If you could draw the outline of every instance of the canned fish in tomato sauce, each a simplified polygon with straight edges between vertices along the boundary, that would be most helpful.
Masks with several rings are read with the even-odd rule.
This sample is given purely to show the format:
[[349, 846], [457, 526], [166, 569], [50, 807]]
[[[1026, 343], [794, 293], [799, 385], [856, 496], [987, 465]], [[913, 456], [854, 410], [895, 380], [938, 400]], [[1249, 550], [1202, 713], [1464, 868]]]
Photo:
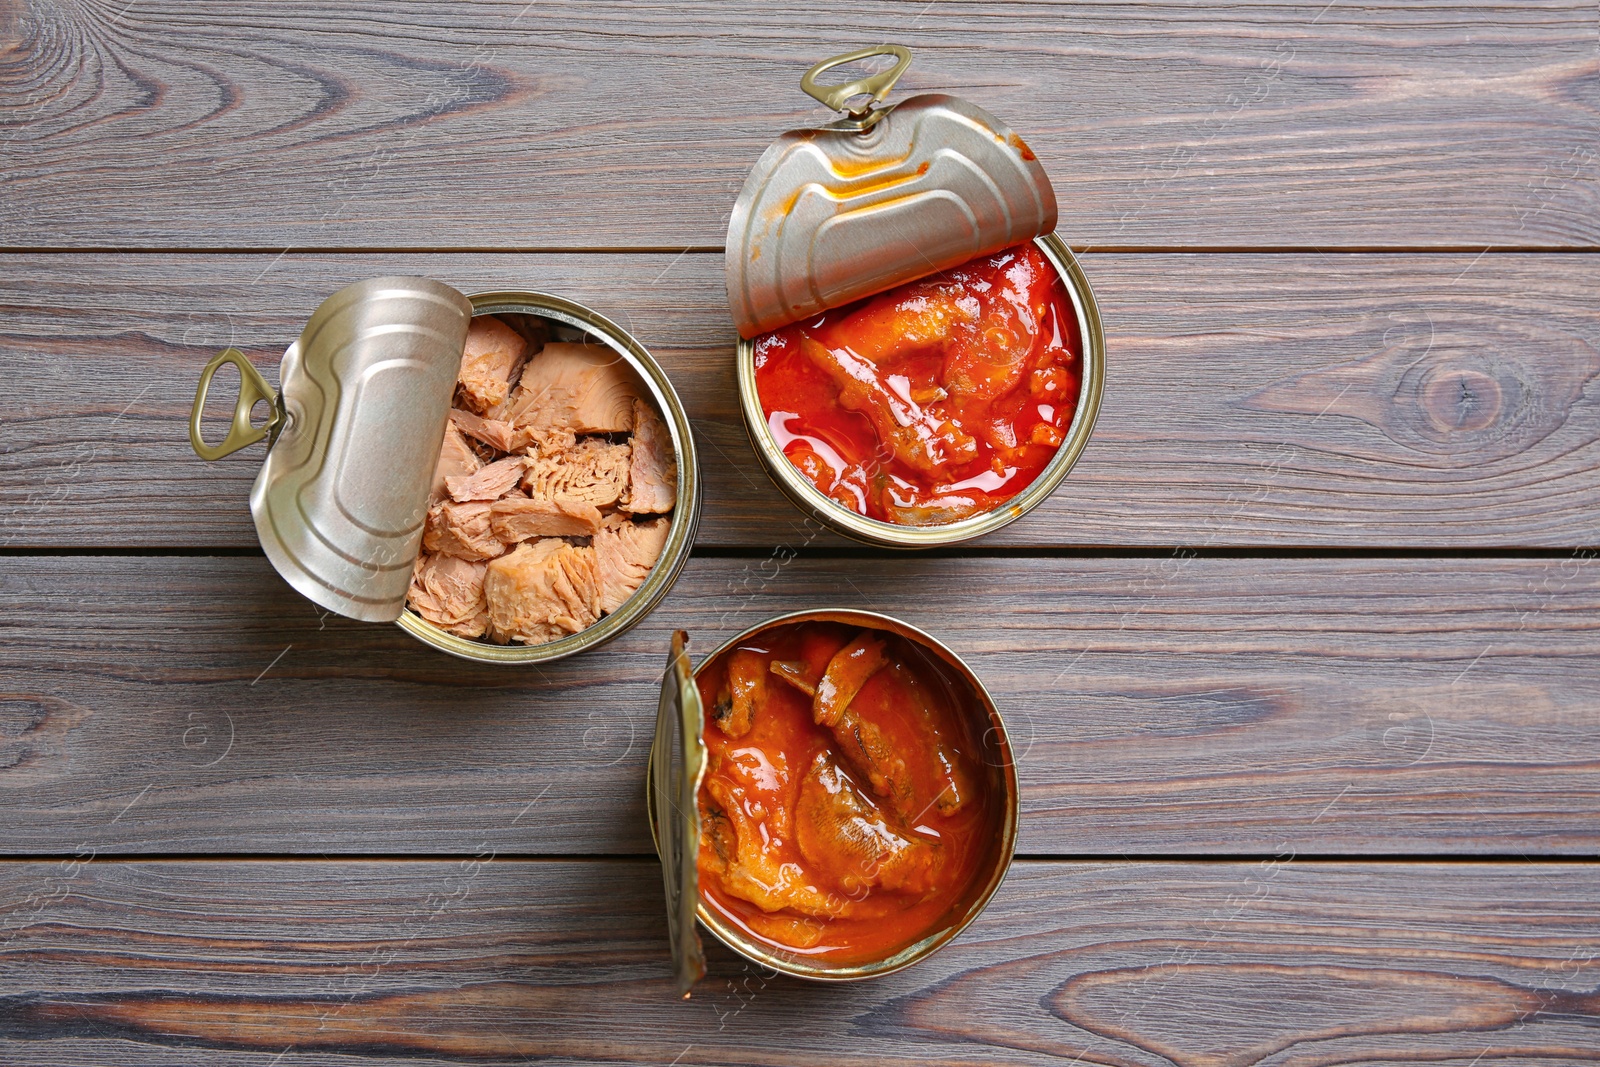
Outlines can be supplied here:
[[[266, 557], [290, 585], [320, 607], [362, 621], [394, 622], [421, 642], [461, 658], [511, 664], [546, 662], [593, 648], [625, 631], [653, 610], [677, 578], [692, 548], [700, 501], [697, 458], [687, 416], [666, 374], [640, 342], [604, 316], [567, 299], [530, 290], [501, 290], [467, 296], [431, 278], [389, 277], [354, 283], [324, 301], [283, 359], [276, 391], [237, 349], [221, 353], [203, 370], [191, 415], [190, 440], [200, 457], [213, 461], [264, 439], [269, 448], [251, 493], [250, 507]], [[653, 484], [649, 503], [628, 497], [626, 461], [609, 496], [580, 499], [554, 491], [536, 476], [562, 454], [611, 452], [630, 456], [645, 424], [664, 479]], [[598, 377], [612, 385], [601, 416], [570, 427], [531, 417], [520, 423], [497, 418], [537, 373], [540, 397]], [[202, 436], [201, 419], [212, 378], [225, 363], [237, 367], [241, 385], [227, 436], [214, 446]], [[498, 354], [474, 350], [474, 339], [488, 331], [517, 346], [498, 381], [468, 381], [467, 366]], [[553, 592], [566, 599], [532, 626], [509, 609], [496, 620], [490, 585], [498, 580], [512, 608]], [[419, 599], [450, 589], [472, 581], [476, 607], [458, 618], [429, 613]], [[605, 546], [627, 548], [646, 539], [654, 560], [621, 559], [627, 582], [606, 582]], [[458, 535], [468, 522], [482, 528], [475, 544]], [[251, 412], [264, 401], [268, 415], [258, 424]], [[503, 395], [484, 395], [474, 385], [497, 386]], [[448, 468], [452, 446], [463, 464]]]
[[[741, 406], [753, 446], [773, 482], [801, 509], [841, 534], [872, 544], [906, 549], [951, 544], [993, 532], [1037, 506], [1061, 484], [1088, 442], [1100, 403], [1104, 374], [1104, 332], [1090, 284], [1069, 248], [1055, 232], [1057, 210], [1053, 187], [1027, 144], [994, 116], [960, 98], [928, 93], [891, 106], [877, 106], [909, 63], [909, 51], [892, 44], [830, 59], [806, 72], [801, 87], [845, 117], [825, 127], [786, 132], [757, 161], [732, 212], [727, 243], [727, 294], [739, 336], [737, 360]], [[854, 82], [823, 87], [817, 77], [836, 66], [878, 55], [894, 56], [892, 69]]]
[[678, 990], [685, 994], [705, 969], [696, 922], [738, 954], [786, 974], [819, 981], [853, 981], [887, 974], [920, 961], [959, 935], [995, 893], [1012, 861], [1018, 824], [1018, 788], [1012, 752], [1001, 714], [981, 681], [953, 651], [923, 631], [885, 615], [855, 610], [819, 610], [782, 615], [742, 632], [690, 669], [683, 633], [673, 636], [646, 785], [651, 827], [662, 862]]

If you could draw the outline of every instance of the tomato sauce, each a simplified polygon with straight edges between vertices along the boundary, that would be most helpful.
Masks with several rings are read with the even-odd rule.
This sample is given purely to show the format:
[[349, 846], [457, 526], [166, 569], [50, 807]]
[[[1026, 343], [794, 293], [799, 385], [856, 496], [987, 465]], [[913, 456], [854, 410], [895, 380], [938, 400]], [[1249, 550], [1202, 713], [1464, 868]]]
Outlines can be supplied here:
[[1047, 258], [1030, 242], [757, 337], [754, 358], [757, 389], [771, 434], [790, 461], [818, 490], [848, 509], [880, 521], [909, 525], [943, 524], [996, 508], [1028, 486], [1052, 460], [1075, 415], [1081, 382], [1081, 342], [1070, 296]]
[[697, 672], [697, 682], [706, 711], [707, 770], [699, 796], [702, 831], [698, 863], [701, 898], [719, 917], [754, 941], [790, 957], [844, 965], [882, 960], [957, 921], [1001, 836], [994, 768], [985, 765], [971, 724], [984, 718], [969, 689], [918, 647], [895, 635], [829, 623], [799, 623], [765, 632]]

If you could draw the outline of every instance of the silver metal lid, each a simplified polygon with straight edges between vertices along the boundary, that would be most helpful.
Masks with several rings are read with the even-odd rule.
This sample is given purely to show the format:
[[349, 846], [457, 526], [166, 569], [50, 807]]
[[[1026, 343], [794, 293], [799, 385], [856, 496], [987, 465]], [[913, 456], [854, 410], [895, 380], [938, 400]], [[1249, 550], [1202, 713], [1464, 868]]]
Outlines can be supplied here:
[[673, 632], [668, 664], [663, 676], [655, 735], [647, 768], [646, 797], [649, 822], [661, 863], [676, 992], [685, 997], [705, 972], [703, 948], [695, 925], [699, 906], [698, 867], [701, 827], [697, 796], [706, 770], [707, 752], [703, 737], [704, 711], [686, 652], [687, 636], [682, 630]]
[[[276, 396], [237, 351], [224, 352], [203, 372], [191, 421], [191, 438], [201, 455], [212, 460], [268, 435], [274, 438], [251, 492], [251, 508], [264, 553], [289, 584], [320, 607], [362, 621], [392, 621], [401, 616], [425, 521], [429, 494], [472, 313], [471, 301], [453, 288], [427, 278], [387, 277], [355, 283], [335, 293], [319, 307], [280, 364], [280, 391]], [[243, 382], [232, 429], [221, 446], [206, 446], [199, 436], [199, 419], [211, 377], [222, 362], [238, 363]], [[266, 399], [276, 410], [265, 426], [253, 429], [249, 417], [251, 404]]]
[[[909, 51], [899, 46], [881, 46], [824, 61], [806, 73], [802, 87], [832, 108], [847, 110], [845, 119], [821, 128], [790, 131], [778, 137], [753, 168], [733, 209], [726, 244], [726, 280], [730, 307], [739, 333], [747, 338], [1053, 231], [1057, 220], [1055, 195], [1044, 170], [1026, 144], [998, 119], [966, 100], [939, 94], [919, 95], [892, 107], [846, 108], [846, 99], [865, 94], [880, 100], [911, 61]], [[894, 55], [899, 60], [893, 69], [843, 86], [817, 87], [815, 76], [831, 67], [879, 54]]]

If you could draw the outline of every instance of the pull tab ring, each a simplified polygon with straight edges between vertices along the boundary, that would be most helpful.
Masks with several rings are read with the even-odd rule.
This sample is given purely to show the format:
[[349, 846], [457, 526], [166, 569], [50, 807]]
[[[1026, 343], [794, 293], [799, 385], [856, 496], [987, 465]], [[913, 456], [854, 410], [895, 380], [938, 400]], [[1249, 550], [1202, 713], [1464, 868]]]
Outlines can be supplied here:
[[[881, 102], [909, 66], [912, 54], [905, 46], [885, 44], [866, 48], [828, 59], [813, 66], [801, 78], [801, 89], [832, 110], [844, 112], [851, 120], [862, 121], [869, 117], [875, 105]], [[879, 55], [895, 56], [896, 63], [887, 70], [863, 77], [855, 81], [829, 86], [818, 85], [816, 79], [833, 68]], [[871, 100], [857, 107], [846, 107], [846, 101], [860, 95], [869, 95]]]
[[[199, 380], [189, 426], [191, 445], [200, 457], [211, 462], [264, 439], [269, 439], [269, 448], [286, 419], [277, 394], [240, 350], [230, 348], [220, 353], [206, 365]], [[240, 375], [239, 391], [228, 433], [220, 444], [213, 446], [203, 440], [200, 425], [210, 384], [215, 374], [225, 362], [234, 364]], [[272, 412], [263, 426], [254, 426], [250, 415], [257, 402], [267, 400]]]

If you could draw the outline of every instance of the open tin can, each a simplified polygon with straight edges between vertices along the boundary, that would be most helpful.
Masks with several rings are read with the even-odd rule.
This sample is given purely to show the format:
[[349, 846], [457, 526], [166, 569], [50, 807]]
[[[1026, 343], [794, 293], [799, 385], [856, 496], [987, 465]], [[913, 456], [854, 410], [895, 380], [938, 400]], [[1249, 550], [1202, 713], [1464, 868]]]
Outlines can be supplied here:
[[[424, 643], [462, 658], [495, 663], [534, 663], [554, 660], [595, 647], [627, 630], [652, 610], [676, 580], [692, 548], [700, 501], [697, 459], [687, 416], [666, 374], [644, 347], [621, 327], [583, 305], [536, 291], [504, 290], [467, 295], [427, 277], [385, 277], [351, 284], [319, 306], [280, 364], [280, 390], [274, 390], [239, 350], [229, 349], [212, 360], [201, 374], [190, 422], [190, 441], [200, 457], [213, 461], [264, 439], [269, 450], [251, 491], [250, 507], [264, 552], [282, 578], [314, 604], [361, 621], [393, 622]], [[669, 433], [677, 469], [676, 495], [666, 542], [651, 572], [626, 602], [585, 629], [542, 644], [494, 644], [454, 635], [407, 609], [407, 594], [421, 545], [433, 479], [472, 317], [498, 314], [536, 315], [561, 339], [603, 344], [625, 364], [640, 398], [654, 405]], [[236, 366], [241, 382], [228, 434], [219, 445], [205, 443], [200, 425], [211, 379], [225, 363]], [[268, 411], [259, 424], [252, 413], [262, 403]]]
[[[919, 962], [952, 940], [981, 912], [1000, 885], [1013, 859], [1019, 819], [1019, 791], [1012, 749], [1000, 711], [981, 681], [957, 654], [929, 634], [887, 615], [857, 610], [820, 610], [791, 613], [767, 620], [731, 638], [691, 670], [684, 632], [675, 632], [661, 691], [656, 732], [647, 771], [646, 792], [650, 828], [661, 860], [677, 991], [685, 995], [704, 973], [705, 964], [696, 921], [740, 956], [789, 976], [828, 982], [854, 981], [888, 974]], [[699, 685], [708, 671], [716, 671], [730, 655], [800, 626], [839, 626], [901, 643], [916, 657], [915, 671], [959, 696], [966, 760], [984, 806], [980, 846], [968, 854], [968, 879], [941, 902], [939, 916], [908, 943], [895, 944], [873, 957], [834, 962], [805, 951], [789, 950], [741, 925], [723, 906], [715, 906], [701, 877], [702, 841], [709, 832], [702, 819], [703, 789], [710, 768], [707, 740], [707, 708]]]
[[[837, 532], [869, 544], [899, 548], [933, 547], [973, 539], [1010, 523], [1043, 502], [1067, 476], [1091, 435], [1103, 389], [1105, 349], [1104, 330], [1089, 282], [1066, 243], [1055, 233], [1057, 210], [1054, 191], [1037, 159], [1021, 138], [992, 115], [966, 100], [941, 94], [921, 94], [889, 107], [879, 105], [911, 60], [902, 46], [884, 45], [829, 59], [807, 71], [801, 88], [845, 117], [821, 128], [788, 131], [773, 143], [753, 168], [732, 211], [726, 245], [726, 277], [730, 308], [738, 331], [737, 364], [741, 405], [751, 442], [770, 478], [799, 508]], [[756, 338], [768, 332], [1031, 241], [1054, 271], [1070, 305], [1081, 360], [1076, 406], [1051, 459], [1026, 486], [995, 508], [937, 524], [905, 525], [875, 519], [831, 499], [791, 462], [769, 424], [758, 387]], [[819, 86], [816, 78], [833, 67], [880, 55], [895, 57], [893, 68], [848, 84]], [[866, 96], [868, 102], [852, 107], [848, 101]]]

